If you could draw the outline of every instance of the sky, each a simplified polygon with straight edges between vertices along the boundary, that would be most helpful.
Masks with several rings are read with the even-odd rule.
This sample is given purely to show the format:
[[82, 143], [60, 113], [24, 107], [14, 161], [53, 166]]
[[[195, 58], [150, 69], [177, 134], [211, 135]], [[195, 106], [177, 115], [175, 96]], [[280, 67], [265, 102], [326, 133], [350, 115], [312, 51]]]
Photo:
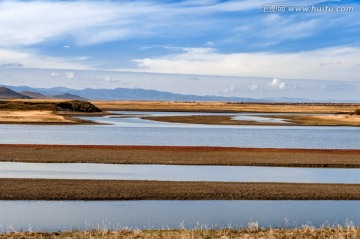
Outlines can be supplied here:
[[0, 1], [0, 84], [45, 87], [63, 86], [73, 88], [114, 88], [118, 87], [156, 89], [178, 93], [207, 94], [230, 96], [243, 96], [256, 98], [269, 97], [286, 97], [359, 99], [360, 86], [360, 1], [348, 0], [323, 1], [319, 0], [240, 0], [235, 1], [213, 0], [190, 0], [180, 1], [162, 0], [132, 1], [128, 0], [116, 1], [45, 1], [18, 1]]

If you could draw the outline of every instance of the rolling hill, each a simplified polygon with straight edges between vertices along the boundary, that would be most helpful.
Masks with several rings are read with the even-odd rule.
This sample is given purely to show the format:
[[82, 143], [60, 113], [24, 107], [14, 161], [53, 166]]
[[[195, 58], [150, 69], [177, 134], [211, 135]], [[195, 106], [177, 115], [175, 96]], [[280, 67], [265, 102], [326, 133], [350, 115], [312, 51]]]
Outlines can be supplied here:
[[30, 99], [31, 97], [19, 93], [6, 87], [0, 87], [0, 99], [14, 99], [18, 98], [23, 99]]

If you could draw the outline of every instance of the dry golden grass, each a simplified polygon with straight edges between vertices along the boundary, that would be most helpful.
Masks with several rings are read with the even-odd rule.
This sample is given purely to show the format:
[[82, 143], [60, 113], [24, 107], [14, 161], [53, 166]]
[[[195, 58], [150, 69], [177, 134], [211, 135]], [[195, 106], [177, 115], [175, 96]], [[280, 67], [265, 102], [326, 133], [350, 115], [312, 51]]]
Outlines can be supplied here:
[[0, 123], [72, 123], [74, 124], [79, 122], [74, 119], [70, 119], [70, 118], [58, 115], [51, 111], [41, 111], [36, 110], [32, 111], [0, 111]]
[[90, 103], [85, 101], [75, 101], [53, 100], [0, 100], [0, 124], [96, 124], [92, 122], [71, 117], [77, 115], [85, 116], [86, 115], [101, 115], [106, 114]]
[[290, 122], [297, 124], [304, 125], [308, 125], [335, 126], [360, 126], [360, 115], [356, 115], [341, 114], [337, 115], [333, 115], [311, 116], [289, 116]]
[[71, 117], [71, 115], [67, 115], [65, 114], [61, 115], [51, 111], [32, 110], [30, 111], [10, 111], [0, 110], [0, 124], [31, 124], [50, 125], [48, 124], [59, 125], [90, 124], [98, 124], [94, 122]]
[[115, 231], [105, 230], [79, 231], [69, 231], [52, 233], [32, 232], [13, 232], [0, 234], [0, 238], [9, 239], [21, 239], [25, 238], [32, 239], [68, 239], [72, 238], [79, 239], [134, 239], [217, 239], [297, 239], [356, 239], [360, 238], [360, 229], [351, 225], [339, 226], [333, 227], [315, 228], [311, 226], [305, 226], [295, 229], [276, 229], [266, 228], [262, 229], [256, 227], [256, 222], [247, 229], [237, 229], [201, 230], [119, 230]]
[[350, 113], [359, 108], [359, 104], [324, 104], [320, 103], [308, 104], [291, 104], [281, 103], [277, 104], [265, 103], [238, 103], [216, 102], [185, 102], [163, 101], [92, 101], [93, 104], [104, 110], [118, 110], [151, 111], [169, 111], [212, 112], [264, 112], [271, 113], [275, 112], [296, 113]]
[[[262, 112], [267, 113], [271, 112], [304, 113], [353, 113], [359, 106], [359, 104], [284, 104], [279, 103], [275, 104], [265, 103], [237, 103], [215, 102], [191, 102], [145, 101], [92, 101], [92, 103], [103, 110], [164, 111], [219, 112]], [[74, 112], [66, 113], [66, 117], [50, 112], [54, 110], [55, 105], [63, 102], [63, 100], [53, 99], [36, 99], [22, 100], [9, 100], [1, 102], [5, 104], [0, 112], [0, 123], [35, 123], [39, 124], [56, 123], [62, 124], [83, 123], [87, 123], [70, 117], [76, 115], [80, 113]], [[179, 117], [152, 117], [147, 119], [160, 121], [184, 123], [213, 124], [242, 125], [283, 125], [280, 123], [262, 123], [250, 121], [236, 121], [227, 116], [181, 116]], [[338, 116], [331, 118], [308, 118], [304, 116], [294, 116], [288, 118], [292, 122], [288, 125], [360, 125], [356, 115], [351, 116]], [[40, 112], [34, 118], [30, 116], [22, 116], [20, 111], [31, 110], [46, 111], [48, 115]], [[11, 118], [6, 111], [13, 111], [15, 115]], [[91, 113], [91, 115], [102, 115], [107, 113]], [[79, 115], [85, 115], [83, 112]]]

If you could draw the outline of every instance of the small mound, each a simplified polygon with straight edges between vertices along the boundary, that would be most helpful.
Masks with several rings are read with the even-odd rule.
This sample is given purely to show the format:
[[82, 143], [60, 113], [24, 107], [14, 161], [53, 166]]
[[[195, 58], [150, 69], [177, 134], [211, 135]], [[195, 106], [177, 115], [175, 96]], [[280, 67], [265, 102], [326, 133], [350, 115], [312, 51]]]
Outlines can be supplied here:
[[74, 101], [69, 101], [65, 102], [57, 103], [55, 107], [56, 111], [77, 112], [88, 113], [102, 112], [103, 111], [91, 103], [86, 101], [80, 101], [76, 100]]

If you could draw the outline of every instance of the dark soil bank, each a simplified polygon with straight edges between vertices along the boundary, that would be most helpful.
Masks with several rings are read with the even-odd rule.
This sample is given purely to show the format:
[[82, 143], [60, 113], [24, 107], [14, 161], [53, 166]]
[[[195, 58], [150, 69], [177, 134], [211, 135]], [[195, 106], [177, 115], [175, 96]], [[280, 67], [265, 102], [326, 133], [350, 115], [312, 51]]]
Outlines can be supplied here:
[[157, 164], [180, 165], [220, 165], [243, 166], [273, 166], [296, 167], [321, 167], [344, 168], [360, 168], [360, 150], [325, 150], [303, 149], [282, 149], [250, 148], [212, 147], [168, 146], [83, 146], [61, 145], [0, 145], [0, 161], [25, 162], [69, 163], [101, 163], [124, 164]]
[[360, 200], [360, 185], [336, 184], [307, 184], [277, 183], [234, 183], [212, 182], [179, 182], [157, 181], [126, 181], [104, 180], [58, 180], [36, 179], [0, 179], [0, 200]]

